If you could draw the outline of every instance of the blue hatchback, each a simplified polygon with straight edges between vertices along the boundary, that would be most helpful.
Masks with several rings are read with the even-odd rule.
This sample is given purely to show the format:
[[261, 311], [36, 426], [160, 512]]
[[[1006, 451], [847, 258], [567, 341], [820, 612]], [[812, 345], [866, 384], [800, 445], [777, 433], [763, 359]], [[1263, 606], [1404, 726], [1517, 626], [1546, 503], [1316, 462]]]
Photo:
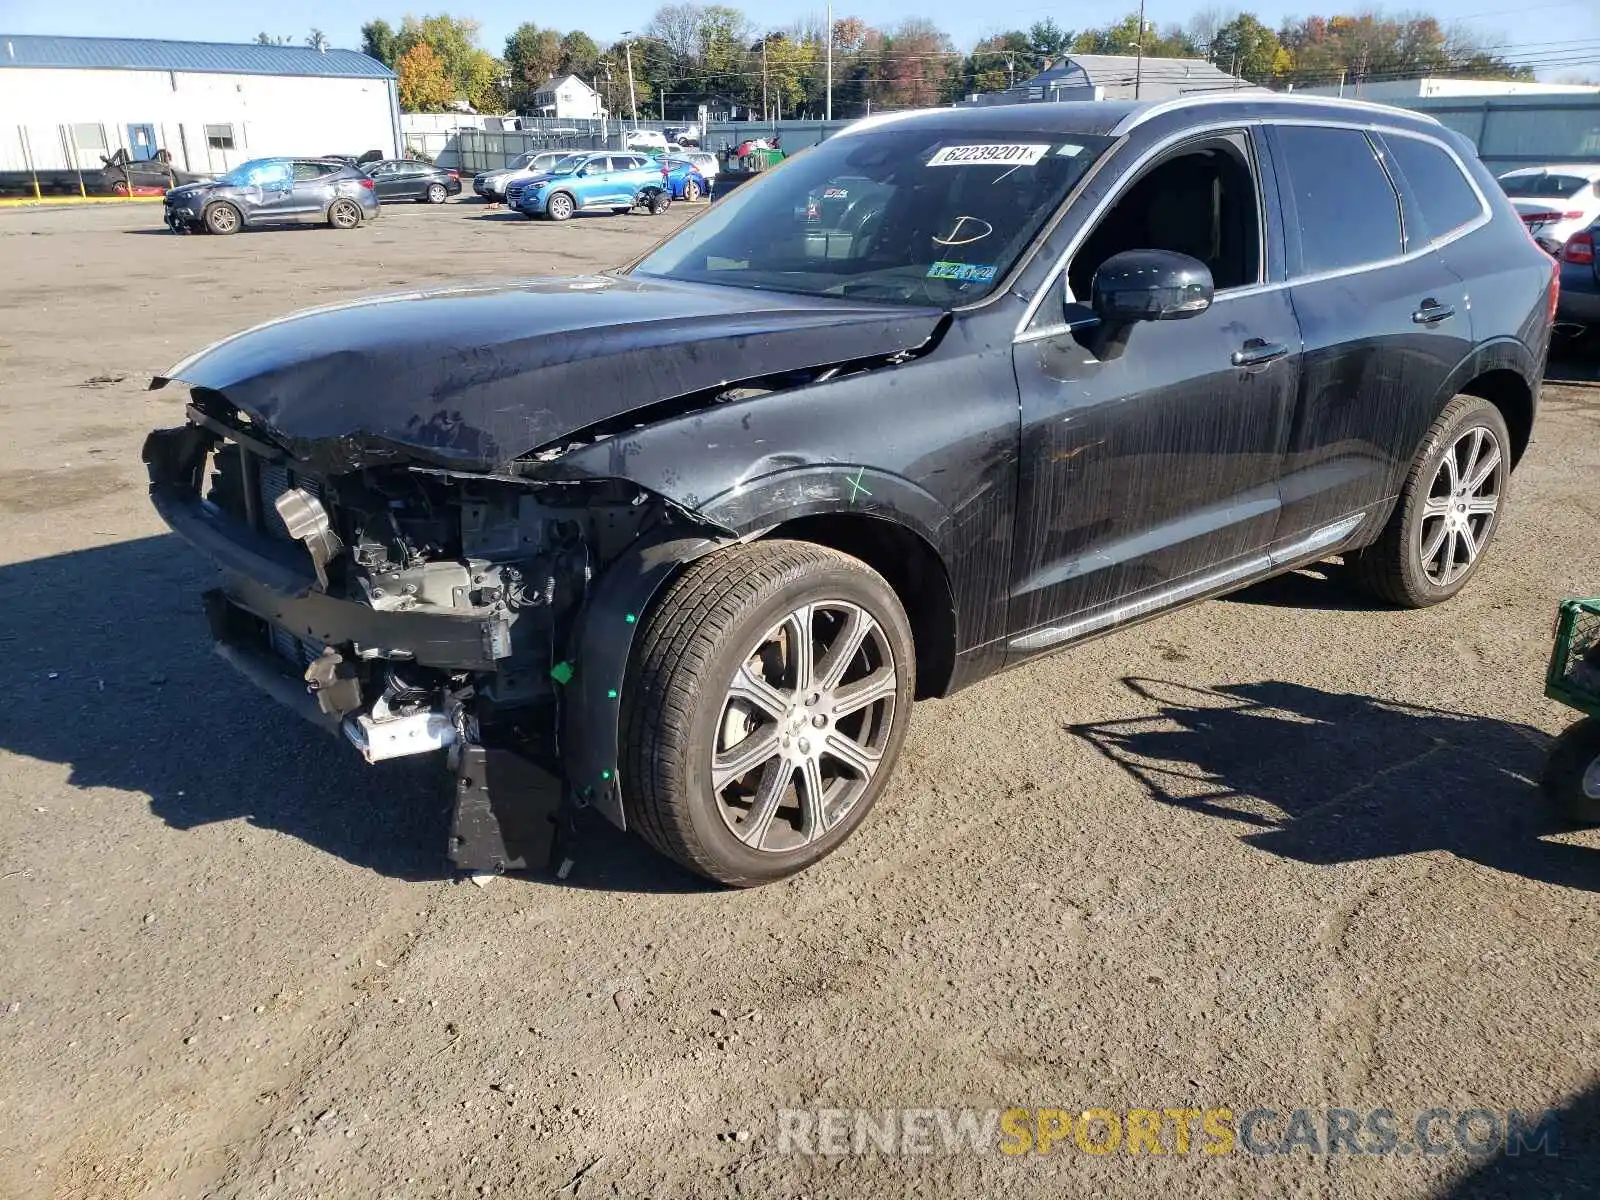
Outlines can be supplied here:
[[512, 184], [507, 190], [506, 203], [530, 218], [543, 217], [562, 222], [580, 211], [626, 212], [645, 202], [656, 213], [670, 199], [663, 165], [642, 154], [626, 152], [597, 152], [572, 155], [560, 161], [551, 172]]
[[669, 156], [662, 162], [667, 174], [668, 188], [673, 199], [691, 202], [711, 195], [712, 187], [706, 176], [689, 160]]

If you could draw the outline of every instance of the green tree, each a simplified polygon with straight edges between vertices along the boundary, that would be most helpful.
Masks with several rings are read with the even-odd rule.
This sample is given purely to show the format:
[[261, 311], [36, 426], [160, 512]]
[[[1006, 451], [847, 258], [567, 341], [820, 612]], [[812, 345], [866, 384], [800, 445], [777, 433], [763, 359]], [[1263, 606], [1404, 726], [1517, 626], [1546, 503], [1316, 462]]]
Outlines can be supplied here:
[[398, 91], [401, 104], [406, 111], [417, 112], [438, 111], [448, 106], [455, 96], [455, 90], [446, 72], [444, 60], [425, 42], [418, 42], [397, 59]]
[[406, 16], [397, 37], [397, 47], [402, 57], [420, 45], [426, 45], [441, 62], [451, 95], [445, 102], [464, 97], [475, 109], [493, 111], [502, 110], [508, 102], [499, 83], [505, 69], [502, 64], [476, 44], [479, 26], [476, 21], [440, 14], [421, 18]]
[[1220, 69], [1260, 84], [1268, 83], [1282, 64], [1280, 60], [1282, 49], [1277, 35], [1251, 14], [1243, 13], [1217, 28], [1212, 37], [1208, 54], [1210, 61]]
[[256, 44], [274, 46], [278, 46], [287, 45], [291, 40], [286, 36], [274, 37], [263, 31], [258, 33], [255, 40]]
[[1059, 27], [1053, 19], [1047, 18], [1030, 26], [1027, 34], [1029, 47], [1032, 58], [1031, 67], [1041, 69], [1047, 61], [1052, 61], [1067, 53], [1076, 35]]
[[383, 19], [376, 19], [361, 26], [362, 44], [362, 52], [393, 69], [399, 56], [398, 36], [392, 27]]
[[531, 106], [534, 93], [542, 83], [558, 70], [561, 60], [560, 36], [556, 30], [541, 28], [530, 21], [518, 26], [505, 42], [504, 60], [510, 80], [511, 93], [510, 102], [513, 107], [521, 109]]
[[330, 45], [329, 40], [323, 31], [313, 26], [305, 40], [305, 46], [320, 51], [325, 51]]
[[[1076, 52], [1115, 55], [1132, 55], [1138, 52], [1140, 40], [1140, 19], [1137, 13], [1131, 13], [1118, 22], [1100, 29], [1087, 30], [1077, 35], [1071, 48]], [[1147, 57], [1199, 57], [1199, 50], [1190, 36], [1175, 25], [1158, 32], [1150, 21], [1145, 23], [1142, 52]]]
[[601, 58], [601, 50], [589, 35], [581, 31], [573, 30], [562, 36], [560, 40], [560, 54], [558, 70], [564, 73], [575, 74], [588, 81], [595, 75]]

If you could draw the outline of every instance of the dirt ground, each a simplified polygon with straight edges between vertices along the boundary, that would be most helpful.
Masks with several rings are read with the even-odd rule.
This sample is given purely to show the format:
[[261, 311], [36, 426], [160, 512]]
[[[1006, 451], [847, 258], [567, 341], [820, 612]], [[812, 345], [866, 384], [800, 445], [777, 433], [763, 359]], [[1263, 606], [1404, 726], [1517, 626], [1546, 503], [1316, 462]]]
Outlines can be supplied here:
[[[462, 202], [442, 209], [391, 207], [373, 228], [169, 237], [154, 206], [0, 213], [0, 1196], [229, 1197], [1036, 1195], [1331, 1196], [1596, 1194], [1599, 1096], [1600, 831], [1561, 831], [1533, 787], [1549, 738], [1572, 718], [1540, 693], [1555, 598], [1600, 592], [1600, 391], [1591, 369], [1559, 367], [1490, 562], [1459, 600], [1420, 614], [1377, 610], [1309, 572], [1178, 613], [918, 708], [898, 778], [848, 846], [798, 880], [745, 894], [710, 890], [601, 823], [583, 827], [569, 877], [506, 878], [483, 890], [447, 873], [432, 773], [406, 762], [375, 768], [256, 694], [208, 651], [197, 599], [210, 571], [159, 524], [146, 500], [139, 446], [147, 428], [182, 422], [182, 391], [146, 392], [148, 376], [219, 336], [301, 306], [445, 281], [587, 270], [621, 263], [680, 218], [633, 217], [535, 225]], [[779, 1153], [779, 1108], [1229, 1107], [1565, 1109], [1561, 1158], [1088, 1155], [1067, 1144], [1048, 1155], [803, 1156]]]

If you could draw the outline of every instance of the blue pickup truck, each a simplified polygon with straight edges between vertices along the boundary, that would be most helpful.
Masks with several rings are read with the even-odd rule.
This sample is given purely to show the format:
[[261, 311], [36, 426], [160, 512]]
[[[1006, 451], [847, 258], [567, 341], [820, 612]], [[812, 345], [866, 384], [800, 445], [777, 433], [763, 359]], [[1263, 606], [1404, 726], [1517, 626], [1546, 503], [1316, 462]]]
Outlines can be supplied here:
[[506, 193], [507, 206], [529, 217], [565, 221], [580, 211], [624, 213], [641, 206], [653, 214], [666, 211], [672, 200], [663, 164], [641, 153], [606, 151], [587, 154], [575, 154], [561, 160], [550, 172], [511, 184]]

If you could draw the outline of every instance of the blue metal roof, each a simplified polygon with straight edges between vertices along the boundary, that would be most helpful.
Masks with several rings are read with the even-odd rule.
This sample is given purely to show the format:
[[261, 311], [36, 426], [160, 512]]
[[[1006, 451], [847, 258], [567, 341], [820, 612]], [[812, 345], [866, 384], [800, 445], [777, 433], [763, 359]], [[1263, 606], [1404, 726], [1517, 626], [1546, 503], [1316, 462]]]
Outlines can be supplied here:
[[12, 35], [0, 34], [0, 67], [147, 70], [206, 73], [300, 76], [393, 78], [393, 73], [380, 62], [357, 51], [330, 49], [324, 52], [301, 46], [193, 42], [149, 39]]

